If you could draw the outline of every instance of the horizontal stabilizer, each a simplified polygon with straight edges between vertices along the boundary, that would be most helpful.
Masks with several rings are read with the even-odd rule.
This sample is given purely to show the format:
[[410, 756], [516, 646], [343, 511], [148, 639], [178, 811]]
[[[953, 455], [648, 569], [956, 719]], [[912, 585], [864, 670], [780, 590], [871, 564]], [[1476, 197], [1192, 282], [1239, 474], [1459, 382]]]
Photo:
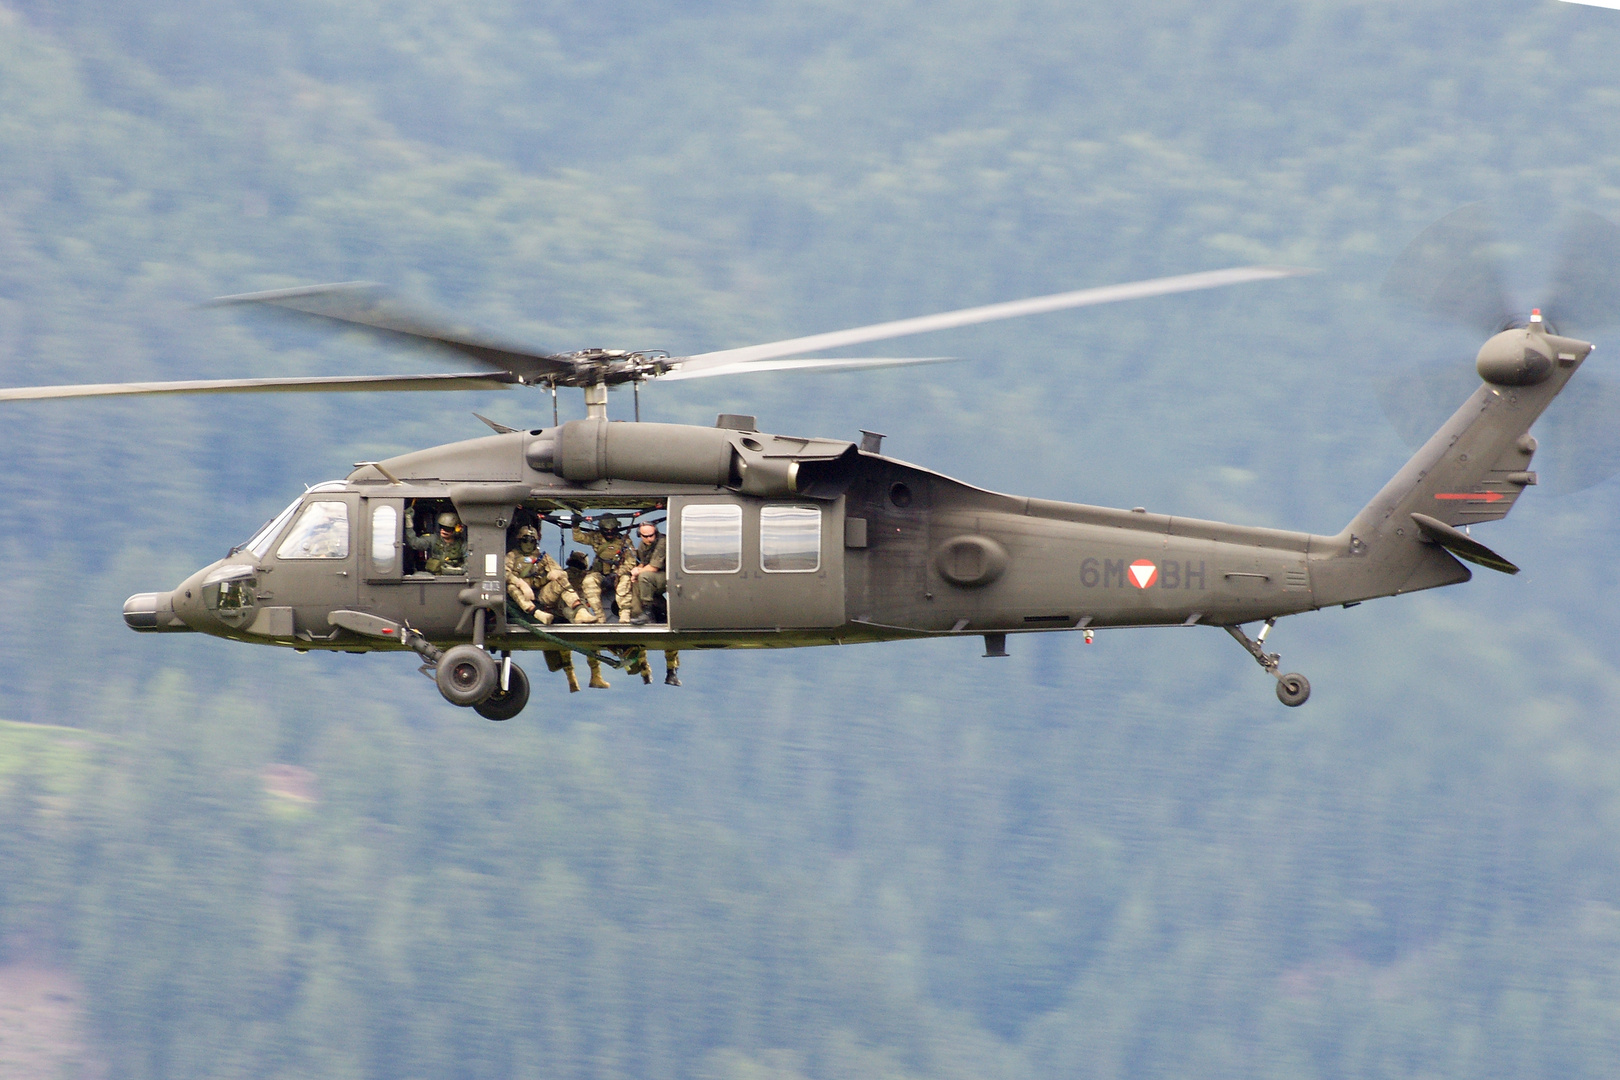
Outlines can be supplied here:
[[1520, 568], [1463, 532], [1436, 519], [1420, 513], [1412, 513], [1411, 517], [1426, 539], [1442, 547], [1460, 559], [1511, 575], [1518, 573]]

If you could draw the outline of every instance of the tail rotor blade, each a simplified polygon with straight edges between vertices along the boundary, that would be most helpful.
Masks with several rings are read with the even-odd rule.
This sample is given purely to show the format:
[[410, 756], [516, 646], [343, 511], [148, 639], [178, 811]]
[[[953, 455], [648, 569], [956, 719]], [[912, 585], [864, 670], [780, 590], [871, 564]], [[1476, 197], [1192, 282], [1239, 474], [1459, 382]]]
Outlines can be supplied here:
[[1387, 274], [1381, 290], [1384, 296], [1489, 336], [1508, 326], [1511, 316], [1500, 268], [1498, 236], [1486, 205], [1474, 204], [1458, 209], [1427, 228], [1399, 256]]
[[1533, 430], [1541, 442], [1534, 464], [1543, 485], [1553, 494], [1568, 494], [1596, 485], [1620, 473], [1620, 387], [1582, 372], [1555, 400]]
[[[1540, 444], [1533, 462], [1542, 489], [1554, 495], [1569, 494], [1598, 484], [1620, 473], [1620, 388], [1583, 371], [1555, 400], [1533, 430]], [[1388, 421], [1402, 440], [1414, 450], [1425, 443], [1481, 383], [1472, 361], [1414, 370], [1385, 380], [1377, 389], [1377, 398]]]
[[1562, 248], [1550, 295], [1544, 306], [1548, 317], [1561, 332], [1588, 334], [1620, 322], [1620, 227], [1588, 209], [1572, 214], [1566, 226]]

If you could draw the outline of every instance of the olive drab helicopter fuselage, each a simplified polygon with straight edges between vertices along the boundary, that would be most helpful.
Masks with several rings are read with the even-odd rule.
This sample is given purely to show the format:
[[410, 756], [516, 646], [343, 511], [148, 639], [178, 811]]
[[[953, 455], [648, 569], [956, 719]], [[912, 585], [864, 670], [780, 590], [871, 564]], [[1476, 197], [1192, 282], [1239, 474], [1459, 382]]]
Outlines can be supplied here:
[[[1338, 536], [1321, 536], [998, 494], [883, 455], [852, 443], [761, 434], [750, 417], [722, 416], [716, 428], [585, 419], [548, 429], [504, 432], [358, 467], [346, 480], [315, 486], [245, 548], [196, 573], [169, 592], [132, 596], [124, 616], [138, 631], [193, 631], [296, 648], [365, 651], [476, 644], [487, 651], [623, 648], [688, 649], [825, 645], [943, 636], [983, 636], [989, 656], [1002, 655], [1009, 633], [1204, 624], [1232, 630], [1278, 678], [1285, 700], [1309, 691], [1239, 629], [1245, 623], [1469, 580], [1464, 560], [1510, 567], [1456, 527], [1501, 518], [1533, 477], [1526, 468], [1535, 447], [1526, 430], [1591, 349], [1584, 343], [1545, 334], [1538, 323], [1492, 340], [1498, 352], [1524, 354], [1526, 343], [1549, 360], [1539, 382], [1526, 385], [1517, 360], [1482, 386], [1385, 490]], [[605, 511], [662, 511], [669, 541], [667, 623], [529, 626], [507, 618], [504, 558], [515, 521]], [[404, 573], [406, 506], [452, 504], [467, 527], [467, 574]], [[279, 550], [301, 516], [329, 503], [321, 519], [342, 521], [343, 539], [319, 555]]]
[[[913, 363], [935, 358], [785, 359], [809, 351], [1069, 307], [1284, 276], [1297, 270], [1246, 268], [1045, 297], [691, 357], [596, 350], [548, 357], [454, 330], [344, 284], [231, 297], [448, 347], [496, 371], [436, 376], [366, 376], [0, 390], [0, 400], [135, 393], [289, 390], [462, 388], [533, 384], [584, 388], [587, 418], [524, 431], [488, 422], [495, 434], [358, 465], [346, 478], [312, 487], [245, 544], [166, 591], [136, 594], [123, 607], [129, 627], [147, 633], [194, 632], [300, 650], [416, 653], [447, 699], [496, 720], [514, 716], [528, 699], [529, 681], [512, 659], [528, 651], [576, 651], [614, 663], [646, 650], [800, 647], [940, 637], [982, 637], [986, 656], [1004, 656], [1009, 634], [1127, 627], [1219, 627], [1232, 635], [1271, 676], [1285, 705], [1303, 704], [1311, 687], [1263, 646], [1278, 617], [1467, 581], [1466, 561], [1510, 573], [1518, 569], [1468, 534], [1468, 526], [1503, 517], [1536, 476], [1528, 467], [1537, 445], [1528, 430], [1579, 368], [1593, 346], [1552, 332], [1539, 317], [1492, 335], [1476, 357], [1479, 386], [1344, 530], [1331, 537], [995, 493], [885, 455], [877, 434], [853, 442], [762, 433], [751, 416], [722, 415], [713, 427], [639, 422], [606, 418], [609, 385], [744, 371]], [[667, 581], [656, 619], [537, 625], [508, 605], [506, 557], [521, 526], [539, 524], [542, 548], [607, 513], [664, 525]], [[427, 573], [408, 540], [452, 509], [465, 527], [465, 572]], [[1265, 624], [1253, 639], [1242, 627]]]

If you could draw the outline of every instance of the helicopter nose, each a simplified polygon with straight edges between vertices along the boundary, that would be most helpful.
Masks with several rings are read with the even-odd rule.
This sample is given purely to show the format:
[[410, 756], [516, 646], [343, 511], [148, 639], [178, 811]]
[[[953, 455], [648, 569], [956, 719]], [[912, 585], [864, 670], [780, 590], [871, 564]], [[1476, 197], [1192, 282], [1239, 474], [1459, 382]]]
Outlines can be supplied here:
[[132, 630], [145, 633], [193, 632], [191, 628], [176, 615], [173, 604], [173, 591], [134, 594], [125, 601], [123, 612], [126, 623]]

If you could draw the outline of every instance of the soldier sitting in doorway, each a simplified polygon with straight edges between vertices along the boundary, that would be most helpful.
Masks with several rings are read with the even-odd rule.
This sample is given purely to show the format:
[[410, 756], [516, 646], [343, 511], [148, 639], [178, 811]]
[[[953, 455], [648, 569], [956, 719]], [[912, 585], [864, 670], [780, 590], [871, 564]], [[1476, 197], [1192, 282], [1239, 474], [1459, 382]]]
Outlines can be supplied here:
[[[589, 593], [585, 591], [589, 584], [590, 575], [586, 555], [582, 552], [577, 550], [570, 553], [566, 563], [565, 572], [573, 589], [585, 597], [589, 607]], [[607, 689], [610, 685], [603, 676], [601, 662], [595, 654], [587, 654], [587, 662], [590, 673], [589, 687]], [[572, 677], [572, 658], [570, 653], [565, 659], [570, 678], [571, 689], [577, 689], [577, 680]], [[596, 621], [601, 621], [603, 617], [600, 611], [596, 611]]]
[[515, 545], [505, 556], [508, 595], [522, 614], [543, 625], [551, 625], [559, 619], [567, 623], [588, 624], [601, 621], [601, 617], [586, 607], [564, 571], [550, 555], [539, 550], [539, 532], [533, 525], [519, 527]]
[[573, 530], [573, 541], [592, 548], [595, 557], [578, 586], [587, 604], [605, 619], [606, 611], [603, 605], [604, 588], [610, 589], [621, 620], [627, 620], [633, 609], [633, 582], [626, 569], [633, 561], [631, 541], [621, 533], [621, 523], [616, 516], [609, 514], [601, 518], [594, 529], [585, 523], [589, 518], [576, 523]]
[[667, 541], [653, 522], [643, 522], [638, 529], [640, 540], [633, 552], [629, 574], [634, 583], [634, 615], [630, 621], [638, 625], [645, 625], [663, 605], [667, 581]]
[[[667, 623], [665, 596], [667, 585], [667, 540], [653, 522], [644, 522], [637, 528], [641, 540], [633, 552], [633, 564], [628, 572], [635, 585], [635, 615], [630, 621], [636, 625], [647, 625], [656, 614]], [[641, 674], [644, 683], [651, 683], [651, 670], [645, 650], [638, 648], [625, 669], [632, 674]], [[664, 651], [666, 666], [666, 685], [681, 686], [678, 676], [679, 656], [677, 649]]]

